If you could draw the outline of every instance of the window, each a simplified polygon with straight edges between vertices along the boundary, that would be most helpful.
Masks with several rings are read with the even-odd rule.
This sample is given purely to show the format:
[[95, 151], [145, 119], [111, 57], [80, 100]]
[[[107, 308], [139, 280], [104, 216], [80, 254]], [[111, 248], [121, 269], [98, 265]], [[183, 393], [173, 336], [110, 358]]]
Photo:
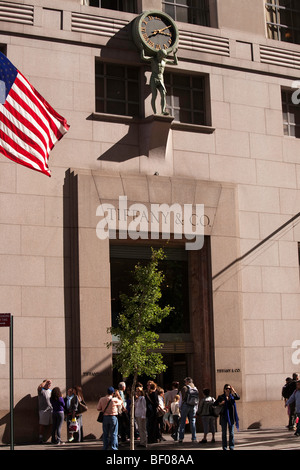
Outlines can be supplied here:
[[300, 44], [300, 7], [299, 0], [266, 0], [267, 29], [268, 37], [271, 39]]
[[135, 13], [137, 12], [136, 4], [136, 0], [89, 0], [89, 6], [93, 6], [98, 7], [114, 10], [122, 11], [126, 12]]
[[289, 90], [282, 90], [282, 101], [283, 123], [284, 135], [288, 136], [292, 136], [300, 139], [300, 105], [294, 104], [292, 100], [292, 94], [294, 93]]
[[206, 125], [205, 98], [205, 76], [194, 76], [179, 74], [165, 73], [165, 84], [167, 92], [167, 110], [170, 115], [174, 116], [175, 121], [192, 124], [201, 125]]
[[168, 14], [177, 21], [200, 25], [206, 26], [210, 26], [209, 15], [209, 7], [208, 0], [162, 0], [163, 11]]
[[[189, 303], [188, 274], [188, 261], [187, 252], [184, 248], [165, 249], [166, 259], [161, 262], [159, 268], [164, 272], [165, 278], [161, 289], [162, 293], [162, 297], [160, 302], [161, 306], [170, 305], [174, 307], [174, 311], [158, 325], [156, 325], [156, 332], [162, 334], [185, 334], [190, 332]], [[117, 326], [117, 319], [122, 307], [119, 296], [120, 293], [130, 294], [130, 289], [129, 285], [133, 281], [132, 274], [135, 265], [139, 262], [142, 264], [149, 262], [151, 255], [151, 246], [145, 246], [111, 245], [110, 250], [111, 288], [112, 326]]]
[[96, 91], [96, 112], [103, 113], [130, 116], [138, 116], [140, 108], [139, 73], [139, 68], [126, 66], [115, 64], [109, 64], [96, 60], [96, 75], [95, 79]]

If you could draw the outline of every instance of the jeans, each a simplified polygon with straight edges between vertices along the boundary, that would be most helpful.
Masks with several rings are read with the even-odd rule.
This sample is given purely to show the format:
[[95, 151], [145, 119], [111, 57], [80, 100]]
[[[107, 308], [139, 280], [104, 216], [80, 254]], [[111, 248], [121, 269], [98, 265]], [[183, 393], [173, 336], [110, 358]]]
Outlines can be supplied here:
[[197, 407], [192, 406], [185, 403], [183, 403], [181, 407], [181, 415], [179, 433], [179, 441], [183, 440], [184, 436], [186, 420], [187, 417], [188, 419], [190, 424], [190, 428], [192, 437], [192, 441], [196, 441], [196, 415]]
[[173, 415], [173, 425], [174, 427], [171, 435], [174, 440], [177, 441], [178, 439], [178, 431], [180, 420], [179, 416], [177, 415]]
[[117, 416], [109, 415], [104, 415], [103, 420], [103, 450], [108, 450], [110, 446], [112, 450], [118, 450], [118, 418]]
[[234, 424], [229, 424], [229, 423], [226, 418], [222, 417], [221, 419], [222, 437], [222, 446], [223, 450], [227, 450], [227, 426], [229, 430], [229, 446], [230, 450], [233, 450], [234, 448]]
[[52, 437], [51, 442], [54, 443], [60, 443], [61, 441], [61, 431], [64, 420], [64, 413], [63, 411], [61, 412], [53, 412], [53, 416], [52, 417], [53, 421], [52, 428]]

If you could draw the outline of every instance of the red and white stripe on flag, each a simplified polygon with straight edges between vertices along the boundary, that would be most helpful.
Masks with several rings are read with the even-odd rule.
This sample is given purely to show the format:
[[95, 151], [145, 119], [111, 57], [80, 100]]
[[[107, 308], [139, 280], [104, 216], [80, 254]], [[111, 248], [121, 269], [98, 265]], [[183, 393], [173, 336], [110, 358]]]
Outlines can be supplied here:
[[7, 95], [4, 103], [0, 105], [0, 152], [10, 159], [18, 163], [45, 174], [51, 176], [48, 164], [49, 154], [57, 141], [61, 139], [68, 130], [69, 126], [64, 118], [58, 114], [40, 94], [35, 89], [18, 70], [15, 79]]

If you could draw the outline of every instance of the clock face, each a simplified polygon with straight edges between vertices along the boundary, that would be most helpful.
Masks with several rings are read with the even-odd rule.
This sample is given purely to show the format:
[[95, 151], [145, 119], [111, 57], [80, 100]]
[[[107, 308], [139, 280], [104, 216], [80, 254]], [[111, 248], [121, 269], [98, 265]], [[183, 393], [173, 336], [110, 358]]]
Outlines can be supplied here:
[[178, 33], [177, 28], [172, 18], [167, 15], [160, 12], [149, 12], [142, 15], [140, 18], [138, 26], [138, 31], [141, 41], [147, 48], [153, 52], [157, 52], [160, 50], [164, 50], [168, 53], [173, 49], [177, 43], [178, 37]]

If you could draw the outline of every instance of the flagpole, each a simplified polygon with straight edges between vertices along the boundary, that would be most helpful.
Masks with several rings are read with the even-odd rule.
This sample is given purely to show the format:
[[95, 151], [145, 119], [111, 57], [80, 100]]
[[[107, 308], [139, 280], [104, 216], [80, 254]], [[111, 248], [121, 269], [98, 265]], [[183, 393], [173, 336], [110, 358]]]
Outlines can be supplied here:
[[10, 450], [14, 450], [14, 397], [14, 392], [13, 377], [14, 373], [13, 366], [13, 315], [11, 315], [10, 322]]

